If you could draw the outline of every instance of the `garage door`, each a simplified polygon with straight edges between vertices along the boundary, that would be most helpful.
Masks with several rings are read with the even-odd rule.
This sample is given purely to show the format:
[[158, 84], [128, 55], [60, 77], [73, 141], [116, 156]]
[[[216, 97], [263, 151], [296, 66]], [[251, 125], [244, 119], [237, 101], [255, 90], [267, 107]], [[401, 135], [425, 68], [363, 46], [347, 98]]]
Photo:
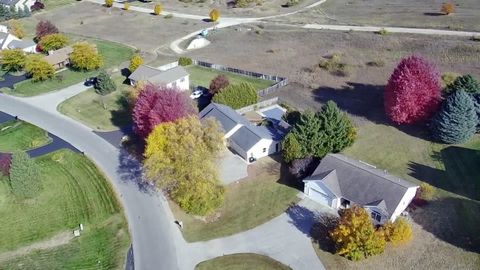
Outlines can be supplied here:
[[324, 205], [331, 206], [331, 200], [327, 195], [317, 191], [314, 189], [310, 188], [309, 190], [308, 197], [315, 201]]

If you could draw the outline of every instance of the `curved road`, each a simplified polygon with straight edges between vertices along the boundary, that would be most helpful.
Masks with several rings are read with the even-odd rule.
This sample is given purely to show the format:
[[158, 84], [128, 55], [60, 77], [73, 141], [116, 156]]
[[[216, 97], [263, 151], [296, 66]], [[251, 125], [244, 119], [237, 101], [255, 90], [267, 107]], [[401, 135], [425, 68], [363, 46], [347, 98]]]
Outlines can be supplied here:
[[[120, 201], [124, 208], [132, 238], [135, 269], [166, 269], [173, 270], [178, 269], [177, 254], [176, 246], [182, 246], [184, 241], [174, 223], [174, 219], [163, 196], [159, 195], [155, 192], [150, 192], [138, 184], [139, 178], [134, 172], [137, 164], [130, 160], [128, 166], [125, 166], [125, 161], [120, 159], [126, 156], [109, 143], [93, 133], [91, 129], [58, 113], [50, 112], [57, 106], [49, 106], [37, 98], [18, 98], [0, 94], [0, 110], [38, 126], [61, 138], [70, 143], [94, 161], [107, 176], [119, 196]], [[71, 88], [80, 87], [75, 85]]]

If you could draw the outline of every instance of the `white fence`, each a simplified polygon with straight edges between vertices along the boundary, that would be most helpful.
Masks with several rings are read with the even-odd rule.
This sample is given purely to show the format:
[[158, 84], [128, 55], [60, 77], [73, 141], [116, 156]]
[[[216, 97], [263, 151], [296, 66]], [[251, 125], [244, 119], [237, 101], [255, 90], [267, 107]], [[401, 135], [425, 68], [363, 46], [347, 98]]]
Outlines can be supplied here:
[[274, 98], [269, 99], [259, 102], [255, 104], [244, 107], [236, 110], [239, 114], [243, 114], [247, 112], [256, 110], [273, 105], [278, 104], [279, 99], [278, 97], [274, 97]]

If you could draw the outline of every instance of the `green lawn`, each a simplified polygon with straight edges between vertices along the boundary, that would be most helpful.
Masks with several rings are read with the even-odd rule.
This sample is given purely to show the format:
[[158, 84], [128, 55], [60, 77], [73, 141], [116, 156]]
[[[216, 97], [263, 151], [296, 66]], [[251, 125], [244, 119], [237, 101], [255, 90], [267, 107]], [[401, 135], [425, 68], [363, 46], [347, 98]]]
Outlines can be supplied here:
[[[74, 84], [84, 81], [86, 78], [95, 76], [99, 71], [81, 72], [68, 69], [57, 73], [56, 76], [59, 76], [63, 79], [52, 78], [54, 79], [41, 82], [34, 82], [30, 80], [24, 81], [16, 84], [13, 90], [5, 90], [6, 93], [18, 96], [33, 96], [53, 91], [60, 90]], [[96, 44], [100, 54], [104, 57], [104, 68], [109, 69], [118, 68], [120, 64], [130, 59], [133, 54], [133, 49], [129, 47], [117, 43], [101, 40], [91, 39], [87, 39], [87, 41], [92, 42]]]
[[253, 269], [258, 270], [291, 270], [291, 268], [269, 257], [262, 255], [251, 253], [243, 253], [239, 254], [226, 255], [219, 257], [206, 261], [202, 262], [195, 267], [195, 270], [217, 270], [221, 269], [238, 270], [249, 270]]
[[94, 129], [100, 131], [111, 131], [116, 130], [131, 123], [131, 115], [126, 102], [127, 91], [128, 86], [121, 83], [125, 79], [119, 75], [113, 78], [117, 85], [117, 89], [118, 90], [103, 97], [96, 93], [94, 89], [90, 89], [71, 98], [65, 101], [59, 105], [58, 110], [62, 113], [81, 122]]
[[258, 90], [264, 89], [274, 84], [274, 82], [266, 80], [258, 79], [245, 76], [238, 75], [233, 73], [221, 71], [209, 68], [201, 67], [202, 66], [191, 65], [186, 68], [190, 75], [190, 84], [196, 86], [202, 86], [208, 88], [212, 79], [221, 74], [226, 75], [229, 79], [230, 84], [237, 84], [242, 82], [246, 82], [250, 83]]
[[299, 200], [297, 196], [298, 190], [277, 182], [279, 179], [279, 165], [269, 158], [265, 158], [257, 162], [254, 166], [259, 166], [259, 172], [248, 178], [232, 184], [226, 187], [226, 197], [224, 205], [220, 210], [211, 217], [207, 217], [207, 221], [201, 220], [185, 213], [175, 204], [171, 202], [171, 207], [177, 220], [181, 220], [184, 224], [183, 234], [186, 240], [190, 242], [207, 240], [230, 235], [250, 229], [262, 224], [279, 215], [287, 209], [290, 204], [295, 203]]
[[4, 176], [0, 181], [0, 214], [2, 218], [2, 226], [0, 226], [0, 252], [10, 251], [32, 243], [48, 239], [61, 232], [70, 231], [78, 227], [78, 223], [83, 223], [86, 229], [83, 235], [73, 240], [67, 245], [48, 250], [33, 252], [23, 257], [12, 258], [6, 262], [2, 262], [2, 266], [8, 265], [7, 269], [78, 269], [82, 268], [109, 269], [121, 267], [128, 247], [129, 239], [126, 223], [113, 191], [107, 180], [91, 161], [83, 155], [67, 150], [62, 150], [34, 159], [40, 167], [44, 189], [38, 196], [29, 200], [20, 200], [11, 193], [8, 181]]
[[18, 150], [27, 150], [39, 147], [47, 144], [51, 142], [51, 139], [45, 131], [35, 126], [28, 123], [21, 121], [13, 120], [0, 124], [0, 152], [12, 152]]

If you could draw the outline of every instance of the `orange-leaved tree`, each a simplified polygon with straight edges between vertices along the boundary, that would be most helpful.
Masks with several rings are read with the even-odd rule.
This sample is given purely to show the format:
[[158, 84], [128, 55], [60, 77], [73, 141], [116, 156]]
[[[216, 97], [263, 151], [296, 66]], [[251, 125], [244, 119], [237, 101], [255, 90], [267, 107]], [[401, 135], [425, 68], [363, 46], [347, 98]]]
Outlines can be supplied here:
[[444, 3], [441, 8], [441, 12], [442, 12], [447, 15], [448, 15], [455, 12], [455, 5], [452, 3]]

